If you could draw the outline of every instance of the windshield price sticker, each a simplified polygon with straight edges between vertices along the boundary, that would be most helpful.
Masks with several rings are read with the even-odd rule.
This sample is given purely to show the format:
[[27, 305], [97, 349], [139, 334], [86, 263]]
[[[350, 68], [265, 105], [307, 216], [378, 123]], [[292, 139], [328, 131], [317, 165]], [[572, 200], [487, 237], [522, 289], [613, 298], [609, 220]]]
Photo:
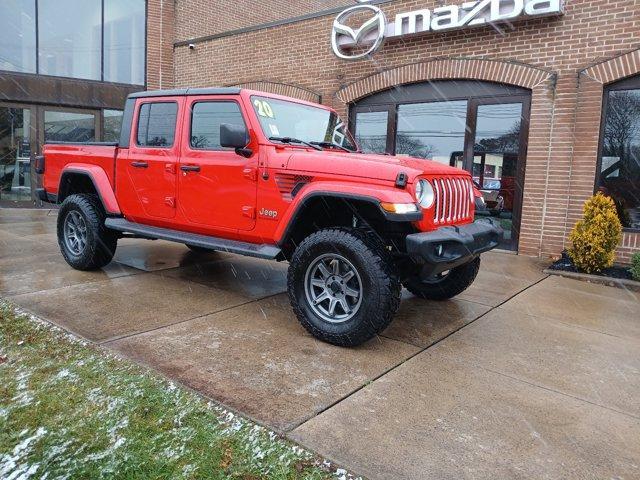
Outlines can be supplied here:
[[265, 100], [255, 99], [254, 104], [257, 110], [258, 116], [270, 118], [275, 118], [273, 110], [269, 103]]
[[270, 123], [269, 126], [270, 131], [273, 136], [279, 136], [280, 134], [277, 125]]

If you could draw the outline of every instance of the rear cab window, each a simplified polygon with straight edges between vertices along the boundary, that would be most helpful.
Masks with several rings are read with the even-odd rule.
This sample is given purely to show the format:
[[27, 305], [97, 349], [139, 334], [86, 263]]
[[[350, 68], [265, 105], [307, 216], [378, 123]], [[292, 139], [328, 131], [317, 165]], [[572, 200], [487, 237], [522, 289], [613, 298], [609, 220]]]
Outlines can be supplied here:
[[157, 102], [144, 103], [140, 105], [136, 132], [136, 144], [140, 147], [165, 148], [169, 148], [173, 146], [175, 139], [177, 115], [178, 115], [178, 104], [174, 101], [163, 101]]

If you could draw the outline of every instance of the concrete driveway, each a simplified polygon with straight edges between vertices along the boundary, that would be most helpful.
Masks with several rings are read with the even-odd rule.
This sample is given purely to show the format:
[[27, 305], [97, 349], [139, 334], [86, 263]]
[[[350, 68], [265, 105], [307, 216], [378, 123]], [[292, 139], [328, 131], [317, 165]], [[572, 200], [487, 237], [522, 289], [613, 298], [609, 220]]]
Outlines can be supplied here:
[[58, 251], [55, 235], [55, 212], [0, 209], [0, 295], [71, 332], [139, 361], [264, 424], [366, 477], [384, 479], [407, 478], [640, 478], [640, 295], [632, 292], [541, 274], [543, 265], [531, 259], [500, 253], [485, 254], [478, 281], [459, 298], [441, 303], [418, 300], [405, 292], [399, 315], [383, 335], [356, 349], [337, 348], [315, 340], [300, 327], [292, 314], [285, 293], [286, 265], [216, 253], [197, 255], [180, 245], [157, 241], [121, 240], [115, 260], [101, 272], [76, 272], [66, 265]]

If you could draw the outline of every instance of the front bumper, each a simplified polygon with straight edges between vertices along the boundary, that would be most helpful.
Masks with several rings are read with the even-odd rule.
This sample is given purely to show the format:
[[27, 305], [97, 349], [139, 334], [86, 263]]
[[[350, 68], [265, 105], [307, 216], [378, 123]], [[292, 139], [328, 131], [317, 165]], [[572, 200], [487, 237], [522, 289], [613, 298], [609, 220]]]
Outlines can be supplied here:
[[414, 259], [424, 265], [420, 276], [430, 277], [467, 263], [482, 253], [497, 247], [503, 236], [503, 230], [491, 223], [483, 222], [477, 222], [468, 225], [443, 227], [431, 232], [424, 232], [408, 235], [406, 239], [406, 245], [407, 253]]

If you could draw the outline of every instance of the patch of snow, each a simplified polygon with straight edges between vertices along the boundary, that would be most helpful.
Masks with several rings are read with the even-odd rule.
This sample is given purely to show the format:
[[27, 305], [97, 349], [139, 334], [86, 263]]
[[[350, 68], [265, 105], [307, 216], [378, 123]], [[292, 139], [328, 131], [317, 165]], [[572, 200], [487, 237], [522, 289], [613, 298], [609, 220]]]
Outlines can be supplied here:
[[34, 434], [18, 443], [9, 454], [0, 455], [0, 478], [7, 480], [26, 480], [32, 477], [38, 471], [39, 464], [30, 464], [25, 460], [32, 448], [32, 444], [44, 436], [47, 432], [45, 428], [39, 427]]

